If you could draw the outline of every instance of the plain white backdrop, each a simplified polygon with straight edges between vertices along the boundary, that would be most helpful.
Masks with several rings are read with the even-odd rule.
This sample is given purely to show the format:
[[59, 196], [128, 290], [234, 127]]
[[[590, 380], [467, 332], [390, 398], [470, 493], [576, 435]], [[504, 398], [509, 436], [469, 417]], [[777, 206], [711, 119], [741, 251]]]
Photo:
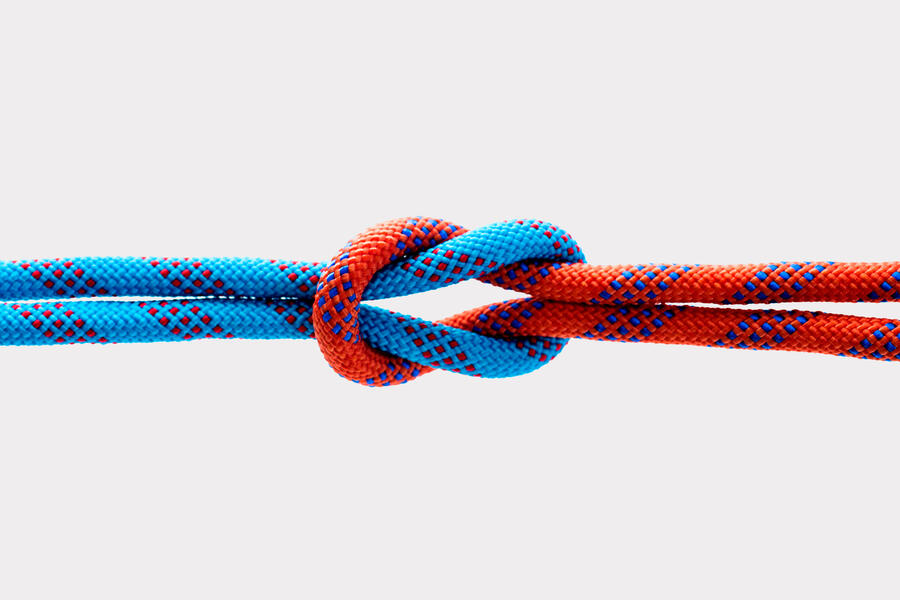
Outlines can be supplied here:
[[[593, 262], [749, 262], [776, 260], [896, 260], [900, 146], [898, 9], [891, 2], [201, 2], [2, 2], [0, 15], [0, 259], [88, 255], [239, 255], [324, 260], [371, 223], [412, 214], [440, 216], [470, 227], [515, 217], [547, 219], [572, 232]], [[329, 371], [314, 342], [235, 342], [0, 349], [0, 597], [25, 598], [897, 598], [900, 534], [899, 368], [892, 364], [793, 354], [575, 341], [546, 369], [519, 379], [488, 381], [437, 372], [398, 389], [374, 390], [347, 383]], [[504, 292], [473, 284], [381, 304], [432, 319], [509, 295]], [[900, 316], [892, 305], [836, 307], [856, 314]]]

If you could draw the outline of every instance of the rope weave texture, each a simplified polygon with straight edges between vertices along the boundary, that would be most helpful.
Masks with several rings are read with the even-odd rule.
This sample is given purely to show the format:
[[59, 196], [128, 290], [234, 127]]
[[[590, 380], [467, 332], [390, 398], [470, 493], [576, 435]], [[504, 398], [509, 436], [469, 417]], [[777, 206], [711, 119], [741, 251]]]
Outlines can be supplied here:
[[[662, 264], [607, 266], [585, 264], [582, 250], [565, 231], [542, 221], [522, 220], [503, 222], [469, 231], [440, 219], [408, 218], [381, 223], [352, 240], [328, 263], [226, 258], [83, 258], [0, 262], [0, 345], [177, 341], [211, 338], [274, 339], [315, 338], [328, 362], [342, 377], [378, 387], [405, 382], [436, 368], [482, 377], [505, 377], [531, 372], [554, 358], [571, 338], [770, 350], [793, 350], [889, 361], [900, 359], [900, 323], [890, 320], [806, 311], [688, 306], [685, 302], [726, 305], [792, 302], [879, 302], [900, 300], [900, 263], [794, 262], [731, 266]], [[395, 297], [435, 289], [472, 278], [530, 296], [471, 310], [436, 323], [362, 304], [363, 300]], [[137, 297], [141, 300], [110, 300], [115, 297]]]

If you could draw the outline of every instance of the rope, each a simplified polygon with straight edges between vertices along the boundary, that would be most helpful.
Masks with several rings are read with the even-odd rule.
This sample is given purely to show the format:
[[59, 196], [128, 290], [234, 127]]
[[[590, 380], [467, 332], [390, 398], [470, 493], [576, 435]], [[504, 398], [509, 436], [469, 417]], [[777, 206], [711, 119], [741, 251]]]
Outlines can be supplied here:
[[[201, 339], [316, 339], [326, 359], [340, 375], [363, 384], [381, 386], [405, 382], [436, 368], [482, 377], [505, 377], [531, 372], [553, 359], [571, 338], [813, 352], [888, 361], [900, 358], [900, 321], [816, 312], [687, 306], [684, 302], [725, 305], [791, 302], [876, 302], [900, 300], [900, 263], [795, 262], [734, 266], [659, 264], [604, 266], [586, 264], [581, 250], [568, 233], [544, 222], [527, 220], [504, 222], [469, 231], [439, 219], [409, 218], [379, 224], [353, 240], [329, 263], [224, 258], [85, 258], [0, 262], [0, 345], [177, 341]], [[362, 304], [363, 300], [395, 297], [435, 289], [472, 278], [531, 296], [467, 311], [436, 323]], [[104, 299], [134, 296], [140, 300]]]

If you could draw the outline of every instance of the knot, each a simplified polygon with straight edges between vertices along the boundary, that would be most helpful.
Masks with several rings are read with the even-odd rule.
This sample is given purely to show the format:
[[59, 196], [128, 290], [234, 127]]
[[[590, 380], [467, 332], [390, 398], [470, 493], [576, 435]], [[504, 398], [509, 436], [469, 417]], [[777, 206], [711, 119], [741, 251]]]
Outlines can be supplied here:
[[[431, 290], [474, 278], [500, 286], [517, 277], [541, 278], [541, 272], [555, 264], [585, 261], [580, 248], [565, 231], [544, 222], [523, 220], [500, 223], [471, 231], [441, 219], [410, 218], [394, 220], [375, 226], [352, 240], [323, 268], [316, 289], [312, 314], [315, 336], [328, 363], [343, 377], [365, 385], [382, 386], [404, 383], [436, 368], [477, 376], [498, 377], [527, 373], [547, 363], [561, 351], [567, 340], [541, 337], [490, 337], [442, 323], [436, 323], [361, 305], [362, 299], [390, 298]], [[386, 347], [404, 349], [402, 358], [382, 351]], [[492, 327], [487, 313], [478, 327]]]

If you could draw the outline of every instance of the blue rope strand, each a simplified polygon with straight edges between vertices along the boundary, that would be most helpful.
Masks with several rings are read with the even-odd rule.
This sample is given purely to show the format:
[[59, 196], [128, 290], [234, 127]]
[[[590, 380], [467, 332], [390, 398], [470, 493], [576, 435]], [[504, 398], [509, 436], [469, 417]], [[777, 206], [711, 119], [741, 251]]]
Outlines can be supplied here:
[[[0, 262], [0, 300], [20, 300], [80, 297], [170, 297], [203, 296], [312, 299], [324, 263], [268, 260], [255, 258], [186, 258], [87, 257], [83, 258]], [[469, 231], [438, 246], [391, 264], [377, 274], [365, 291], [364, 298], [370, 300], [397, 297], [431, 290], [485, 275], [502, 267], [525, 261], [552, 260], [567, 262], [584, 262], [583, 252], [565, 232], [546, 223], [525, 220], [500, 223]]]
[[[308, 339], [313, 337], [310, 301], [288, 300], [199, 298], [137, 301], [70, 301], [35, 303], [0, 303], [0, 345], [55, 345], [61, 343], [122, 343], [180, 341], [208, 338], [219, 339]], [[454, 347], [454, 354], [465, 353], [469, 362], [483, 377], [507, 377], [526, 373], [537, 369], [560, 352], [567, 341], [550, 338], [518, 338], [514, 340], [488, 337], [464, 330], [437, 324], [364, 304], [360, 316], [362, 335], [373, 347], [415, 363], [430, 363], [438, 353], [437, 346]], [[454, 362], [445, 366], [449, 371], [456, 367]], [[418, 335], [412, 336], [407, 332], [412, 327]]]

